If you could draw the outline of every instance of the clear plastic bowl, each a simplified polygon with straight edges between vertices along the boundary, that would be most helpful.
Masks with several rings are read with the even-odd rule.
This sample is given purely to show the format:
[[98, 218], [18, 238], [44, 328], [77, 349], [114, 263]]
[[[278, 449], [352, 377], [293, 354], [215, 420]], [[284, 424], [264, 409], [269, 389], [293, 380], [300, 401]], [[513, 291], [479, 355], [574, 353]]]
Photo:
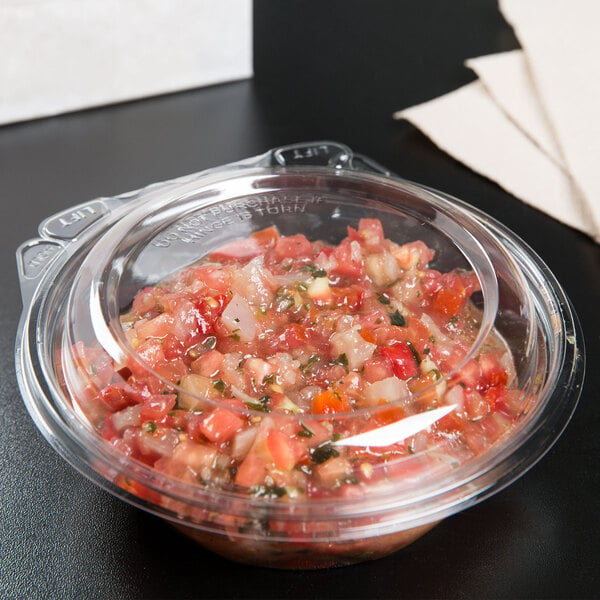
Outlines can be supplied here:
[[[164, 518], [208, 549], [236, 561], [281, 568], [316, 568], [348, 564], [389, 554], [416, 540], [441, 520], [490, 496], [523, 474], [550, 448], [569, 420], [579, 397], [584, 368], [582, 337], [568, 299], [550, 271], [535, 253], [510, 231], [485, 214], [450, 196], [389, 175], [385, 169], [339, 143], [325, 142], [286, 146], [250, 159], [115, 197], [96, 199], [49, 218], [40, 225], [39, 237], [22, 245], [17, 254], [24, 304], [15, 353], [19, 384], [28, 409], [39, 430], [59, 453], [89, 479], [124, 500]], [[129, 345], [119, 319], [140, 289], [156, 284], [224, 244], [275, 224], [283, 235], [303, 233], [310, 239], [337, 245], [349, 226], [364, 217], [382, 219], [387, 237], [400, 244], [421, 239], [437, 253], [432, 267], [444, 271], [457, 268], [473, 270], [482, 289], [471, 300], [482, 315], [470, 349], [460, 366], [479, 354], [490, 336], [500, 336], [510, 349], [522, 409], [507, 433], [480, 454], [466, 461], [443, 461], [429, 449], [374, 467], [386, 472], [361, 486], [361, 493], [331, 498], [280, 498], [252, 495], [231, 485], [199, 481], [193, 484], [162, 473], [121, 453], [98, 433], [93, 403], [95, 375], [82, 365], [81, 347], [101, 349], [114, 365], [129, 364], [159, 379]], [[389, 405], [317, 418], [362, 429]], [[284, 411], [277, 418], [298, 422], [308, 416]], [[419, 477], [406, 476], [412, 464], [419, 467]], [[219, 400], [197, 399], [215, 408]], [[244, 417], [261, 420], [248, 409]]]

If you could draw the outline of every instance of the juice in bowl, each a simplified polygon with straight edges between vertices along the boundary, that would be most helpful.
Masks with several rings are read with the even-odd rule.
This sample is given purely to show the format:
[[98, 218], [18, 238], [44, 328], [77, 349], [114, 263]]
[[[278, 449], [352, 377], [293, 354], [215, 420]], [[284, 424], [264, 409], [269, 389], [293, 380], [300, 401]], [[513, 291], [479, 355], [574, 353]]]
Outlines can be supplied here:
[[[519, 477], [545, 453], [568, 422], [578, 399], [583, 371], [581, 336], [567, 297], [545, 265], [523, 242], [495, 221], [456, 199], [389, 175], [383, 168], [337, 143], [325, 142], [280, 148], [253, 159], [78, 207], [68, 214], [81, 214], [74, 235], [64, 214], [49, 218], [41, 227], [42, 237], [24, 244], [19, 253], [25, 305], [17, 349], [17, 366], [24, 399], [38, 427], [69, 462], [113, 494], [163, 517], [204, 546], [233, 560], [278, 568], [317, 568], [349, 564], [390, 554], [412, 542], [444, 518], [480, 501]], [[47, 244], [59, 245], [42, 269], [27, 273], [27, 257]]]

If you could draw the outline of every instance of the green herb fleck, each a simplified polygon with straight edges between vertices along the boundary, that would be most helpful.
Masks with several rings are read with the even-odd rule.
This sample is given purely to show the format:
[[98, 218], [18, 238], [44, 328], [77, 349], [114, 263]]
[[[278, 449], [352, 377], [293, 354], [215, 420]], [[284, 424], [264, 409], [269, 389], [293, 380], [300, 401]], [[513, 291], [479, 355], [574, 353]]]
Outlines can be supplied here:
[[217, 390], [222, 393], [224, 393], [226, 388], [226, 384], [222, 379], [218, 379], [214, 381], [213, 382], [213, 387]]
[[437, 369], [433, 369], [428, 372], [433, 374], [436, 380], [440, 380], [442, 376], [441, 375], [440, 371]]
[[421, 357], [416, 349], [413, 344], [409, 341], [408, 340], [407, 344], [417, 364], [421, 364]]
[[308, 290], [308, 287], [306, 283], [302, 282], [297, 282], [296, 285], [296, 289], [303, 292]]
[[397, 326], [403, 327], [406, 326], [406, 321], [404, 317], [400, 314], [398, 310], [397, 310], [393, 313], [389, 313], [391, 323], [392, 325]]
[[342, 353], [335, 359], [330, 362], [331, 365], [337, 365], [344, 366], [344, 367], [348, 366], [348, 359], [346, 354]]
[[155, 432], [157, 429], [157, 425], [154, 421], [149, 421], [144, 423], [142, 427], [144, 431], [151, 434]]
[[424, 354], [426, 355], [430, 354], [430, 348], [424, 348], [423, 353]]
[[308, 372], [312, 367], [318, 360], [320, 355], [314, 354], [310, 356], [305, 364], [300, 365], [299, 369], [304, 373]]
[[325, 444], [312, 449], [310, 452], [312, 462], [316, 464], [320, 464], [326, 461], [331, 458], [339, 456], [339, 452], [335, 448], [329, 444]]
[[297, 436], [299, 437], [306, 438], [311, 438], [315, 435], [313, 431], [303, 423], [301, 422], [300, 424], [302, 428], [301, 430], [297, 432]]
[[217, 341], [216, 336], [208, 336], [202, 343], [202, 345], [205, 349], [210, 350], [214, 349], [216, 346]]
[[272, 373], [264, 377], [262, 381], [263, 385], [275, 383], [276, 377], [275, 373]]
[[258, 485], [250, 488], [250, 493], [256, 497], [273, 498], [280, 498], [287, 494], [286, 488], [282, 486], [272, 485]]
[[457, 323], [458, 323], [459, 319], [458, 315], [453, 315], [448, 321], [448, 323], [453, 325]]
[[237, 333], [233, 333], [227, 337], [231, 338], [235, 341], [240, 341], [240, 335]]
[[259, 402], [263, 405], [268, 405], [271, 397], [269, 395], [265, 395], [260, 398], [259, 397]]
[[314, 278], [325, 277], [327, 276], [327, 272], [323, 269], [318, 268], [314, 263], [308, 263], [302, 267], [302, 270], [310, 273]]
[[255, 403], [253, 402], [245, 402], [245, 404], [249, 409], [262, 412], [271, 412], [271, 408], [269, 405], [260, 403], [260, 402]]
[[293, 307], [295, 304], [294, 296], [284, 287], [281, 287], [276, 291], [275, 298], [275, 302], [279, 304], [278, 309], [281, 310], [287, 310]]
[[380, 294], [377, 299], [381, 304], [388, 305], [390, 304], [390, 299], [384, 294]]

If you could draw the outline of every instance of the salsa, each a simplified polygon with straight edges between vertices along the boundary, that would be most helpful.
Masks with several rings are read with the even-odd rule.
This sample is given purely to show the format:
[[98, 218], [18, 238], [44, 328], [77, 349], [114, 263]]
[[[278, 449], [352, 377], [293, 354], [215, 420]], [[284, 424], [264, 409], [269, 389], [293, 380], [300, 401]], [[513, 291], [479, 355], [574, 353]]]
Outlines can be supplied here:
[[[289, 502], [314, 498], [354, 498], [371, 492], [378, 482], [413, 480], [431, 468], [451, 468], [484, 452], [510, 429], [522, 412], [522, 394], [516, 387], [514, 363], [504, 340], [493, 331], [473, 357], [468, 355], [480, 329], [481, 313], [472, 296], [480, 291], [478, 277], [470, 270], [439, 271], [430, 267], [436, 253], [420, 240], [400, 245], [386, 238], [379, 219], [361, 219], [336, 246], [310, 240], [303, 234], [282, 236], [274, 226], [227, 244], [192, 265], [153, 286], [140, 290], [120, 320], [124, 338], [135, 356], [118, 365], [102, 351], [80, 343], [75, 347], [79, 362], [91, 381], [82, 409], [103, 437], [123, 454], [153, 467], [156, 471], [191, 484], [229, 490], [251, 496]], [[342, 445], [342, 440], [447, 405], [451, 411], [426, 428], [386, 446]], [[125, 480], [118, 483], [138, 496], [151, 493]]]

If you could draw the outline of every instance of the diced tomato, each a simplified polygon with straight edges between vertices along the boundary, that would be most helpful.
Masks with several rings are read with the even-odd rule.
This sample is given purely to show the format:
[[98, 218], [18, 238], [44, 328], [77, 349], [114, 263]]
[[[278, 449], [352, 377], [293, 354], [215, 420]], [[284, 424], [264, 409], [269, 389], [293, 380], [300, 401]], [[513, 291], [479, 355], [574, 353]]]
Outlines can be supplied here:
[[439, 314], [449, 318], [457, 316], [463, 307], [467, 297], [465, 288], [460, 278], [454, 273], [449, 273], [442, 276], [443, 286], [434, 296], [432, 304], [432, 310]]
[[217, 350], [211, 350], [191, 363], [190, 368], [192, 372], [206, 377], [214, 377], [218, 372], [223, 362], [224, 355]]
[[356, 286], [350, 286], [341, 288], [337, 287], [332, 288], [334, 301], [337, 306], [344, 306], [350, 311], [354, 312], [360, 310], [362, 306], [365, 293], [362, 289]]
[[285, 350], [289, 350], [305, 346], [308, 338], [307, 337], [305, 328], [296, 323], [292, 323], [283, 329], [278, 336], [278, 348]]
[[376, 343], [376, 340], [371, 329], [367, 328], [362, 328], [359, 332], [360, 336], [366, 341], [370, 343]]
[[410, 242], [398, 247], [392, 249], [392, 253], [396, 259], [400, 267], [407, 270], [413, 267], [417, 267], [422, 269], [426, 267], [429, 262], [433, 259], [435, 252], [429, 248], [421, 241], [416, 241], [414, 242]]
[[381, 252], [383, 248], [384, 233], [382, 224], [379, 219], [372, 219], [364, 218], [359, 220], [358, 231], [362, 239], [365, 246], [372, 252]]
[[392, 369], [395, 376], [401, 379], [405, 380], [415, 376], [418, 372], [418, 367], [415, 357], [408, 344], [400, 342], [392, 345], [381, 350], [381, 355], [387, 358], [391, 361]]
[[151, 490], [137, 481], [122, 475], [119, 475], [115, 481], [115, 484], [134, 496], [156, 504], [160, 502], [160, 497], [158, 493]]
[[102, 389], [98, 395], [98, 399], [109, 411], [116, 412], [137, 403], [139, 400], [135, 398], [132, 394], [123, 389], [122, 385], [115, 384], [111, 384]]
[[459, 432], [463, 430], [466, 422], [464, 418], [456, 411], [453, 411], [436, 422], [436, 428], [442, 431], [451, 432]]
[[280, 238], [279, 232], [275, 226], [272, 226], [253, 233], [251, 237], [257, 241], [261, 247], [268, 249], [274, 247]]
[[507, 385], [508, 377], [506, 371], [498, 359], [489, 354], [483, 354], [479, 356], [478, 360], [482, 373], [482, 378], [488, 386]]
[[266, 440], [267, 448], [271, 456], [273, 461], [277, 467], [285, 471], [289, 471], [295, 466], [297, 453], [294, 446], [294, 441], [287, 435], [281, 431], [273, 430], [268, 431]]
[[182, 341], [172, 334], [168, 334], [162, 341], [163, 351], [166, 360], [172, 360], [181, 357], [184, 352], [186, 347]]
[[315, 470], [317, 476], [323, 485], [331, 487], [352, 473], [352, 465], [346, 458], [340, 457], [334, 457], [317, 466]]
[[153, 395], [142, 403], [140, 417], [142, 421], [161, 421], [175, 406], [177, 398], [177, 394], [160, 394], [158, 395]]
[[146, 287], [137, 293], [133, 301], [132, 310], [139, 315], [143, 315], [154, 309], [156, 305], [156, 289], [153, 287]]
[[390, 360], [384, 357], [376, 357], [364, 363], [363, 377], [367, 382], [371, 383], [385, 379], [393, 375], [392, 365]]
[[263, 458], [260, 457], [252, 448], [238, 468], [235, 478], [235, 483], [240, 486], [249, 487], [262, 484], [267, 473], [266, 464]]
[[344, 241], [335, 249], [333, 254], [337, 265], [331, 270], [331, 274], [350, 279], [361, 280], [364, 276], [364, 262], [361, 253], [359, 242], [348, 242]]
[[171, 332], [174, 320], [172, 314], [164, 313], [142, 323], [135, 328], [139, 339], [145, 340], [149, 338], [163, 338]]
[[246, 422], [243, 418], [234, 412], [225, 408], [217, 407], [203, 418], [200, 429], [203, 434], [209, 441], [219, 443], [229, 440], [235, 433], [243, 428]]
[[434, 407], [440, 399], [437, 385], [435, 385], [438, 379], [438, 375], [432, 371], [417, 378], [410, 379], [408, 382], [408, 386], [413, 394], [417, 395], [416, 401], [420, 408], [425, 409]]
[[193, 276], [207, 286], [212, 291], [218, 293], [225, 294], [230, 290], [231, 284], [231, 270], [219, 266], [211, 265], [206, 265], [193, 269]]
[[312, 256], [312, 246], [308, 239], [302, 234], [298, 234], [291, 236], [283, 237], [278, 240], [275, 246], [275, 255], [278, 260], [282, 260], [286, 258], [294, 258]]
[[[156, 339], [148, 339], [137, 348], [137, 353], [143, 362], [153, 369], [165, 363], [166, 359], [163, 351], [163, 347], [160, 341]], [[141, 368], [137, 363], [132, 361], [130, 368], [133, 373], [139, 372]]]
[[429, 329], [425, 326], [421, 320], [415, 317], [407, 317], [405, 325], [401, 327], [389, 325], [377, 327], [374, 331], [374, 335], [379, 345], [384, 346], [388, 346], [398, 342], [406, 342], [410, 341], [417, 352], [422, 353], [427, 348], [431, 347], [430, 334]]
[[246, 238], [232, 241], [220, 247], [209, 255], [209, 260], [214, 261], [240, 260], [245, 259], [247, 260], [255, 257], [262, 253], [262, 248], [257, 238], [253, 237]]
[[506, 389], [504, 384], [500, 383], [489, 388], [485, 391], [483, 395], [486, 402], [489, 406], [491, 410], [495, 411], [503, 401], [506, 394]]
[[401, 406], [388, 406], [387, 401], [382, 401], [378, 404], [383, 407], [378, 409], [374, 414], [374, 421], [380, 426], [386, 425], [398, 421], [406, 416], [406, 410]]
[[351, 406], [345, 394], [340, 390], [327, 390], [318, 394], [314, 397], [312, 402], [313, 412], [319, 414], [331, 414], [349, 411]]
[[480, 365], [475, 359], [471, 359], [452, 377], [453, 381], [462, 383], [467, 389], [476, 389], [480, 385], [482, 374]]

